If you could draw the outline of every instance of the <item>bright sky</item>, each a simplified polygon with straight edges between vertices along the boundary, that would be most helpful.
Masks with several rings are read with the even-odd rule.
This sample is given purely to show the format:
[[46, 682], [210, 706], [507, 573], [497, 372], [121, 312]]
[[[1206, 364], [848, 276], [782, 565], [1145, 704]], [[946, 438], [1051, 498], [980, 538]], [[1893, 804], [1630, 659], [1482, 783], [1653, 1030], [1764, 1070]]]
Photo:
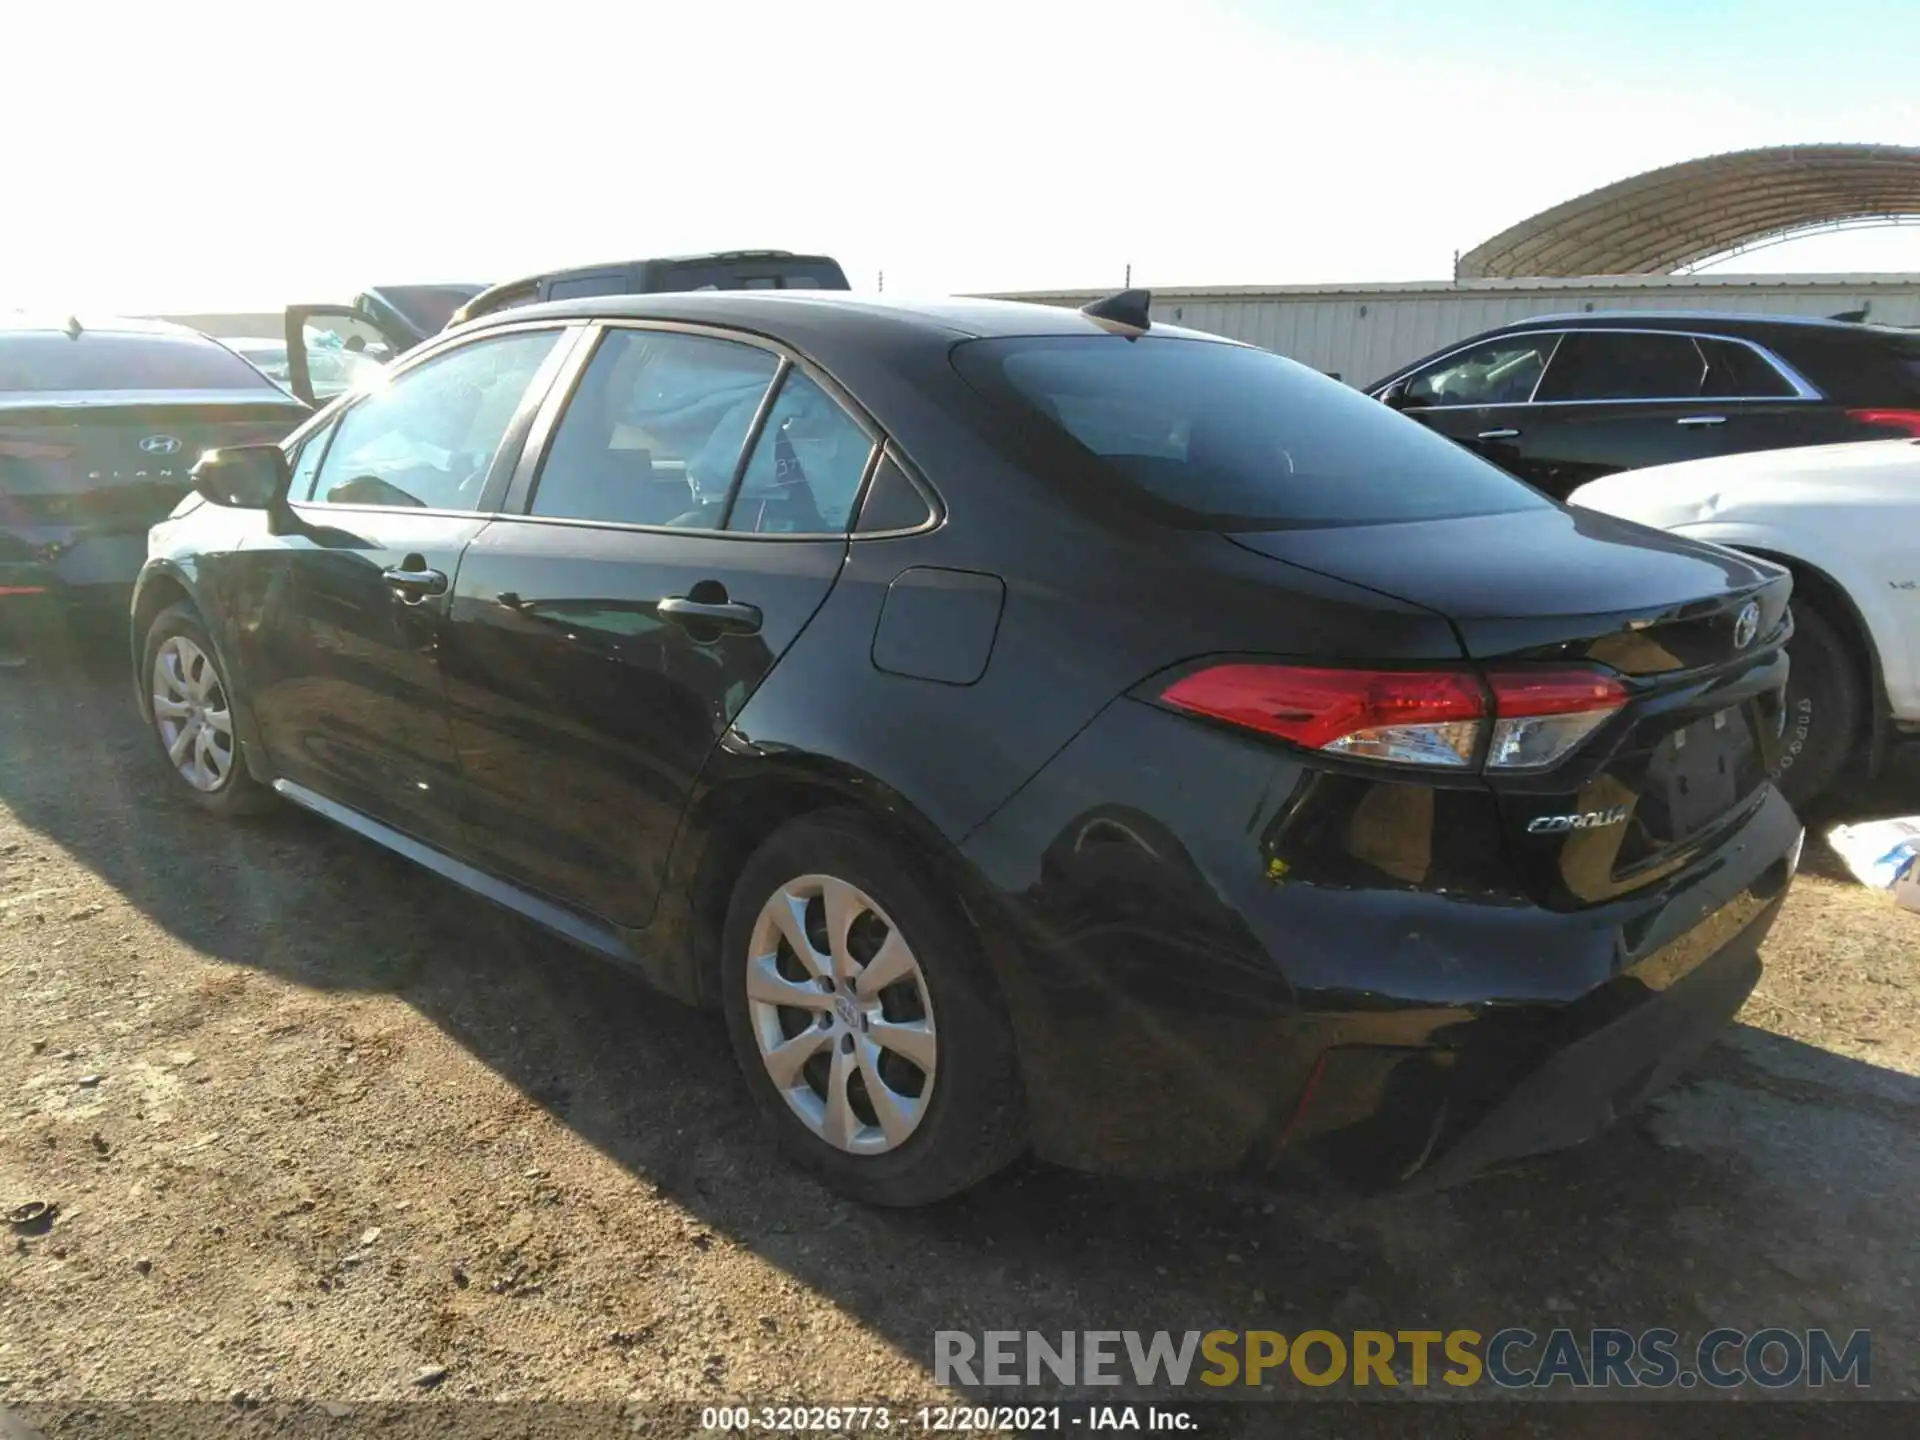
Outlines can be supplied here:
[[[1288, 283], [1445, 278], [1455, 252], [1552, 203], [1641, 170], [1717, 151], [1802, 141], [1920, 142], [1920, 5], [1911, 0], [1540, 0], [1155, 2], [1143, 0], [806, 0], [664, 5], [625, 0], [453, 5], [443, 0], [186, 0], [173, 4], [13, 0], [0, 67], [6, 206], [0, 216], [0, 301], [133, 311], [268, 308], [292, 300], [345, 299], [366, 284], [501, 278], [554, 265], [714, 248], [771, 246], [836, 254], [858, 288], [935, 292], [1119, 284], [1130, 262], [1137, 284]], [[1920, 227], [1812, 238], [1742, 259], [1748, 270], [1920, 270]]]

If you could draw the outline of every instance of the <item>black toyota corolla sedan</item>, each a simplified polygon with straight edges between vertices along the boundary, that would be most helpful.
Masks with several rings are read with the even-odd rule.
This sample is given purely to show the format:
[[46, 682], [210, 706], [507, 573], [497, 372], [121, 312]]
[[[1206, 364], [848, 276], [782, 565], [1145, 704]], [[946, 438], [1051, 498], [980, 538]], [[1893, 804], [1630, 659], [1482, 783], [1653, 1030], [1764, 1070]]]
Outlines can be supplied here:
[[1461, 1178], [1495, 1162], [1579, 1141], [1676, 1074], [1740, 1006], [1800, 851], [1801, 826], [1765, 776], [1779, 726], [1789, 579], [1766, 563], [1557, 504], [1367, 396], [1264, 351], [1152, 323], [1137, 293], [1081, 312], [969, 300], [920, 305], [791, 292], [610, 297], [512, 310], [453, 330], [394, 366], [385, 388], [337, 401], [280, 446], [222, 451], [199, 466], [196, 494], [153, 532], [132, 615], [137, 697], [186, 799], [231, 815], [276, 796], [320, 813], [696, 1003], [721, 1009], [750, 1090], [789, 1154], [848, 1194], [890, 1205], [931, 1201], [979, 1181], [1027, 1148], [1066, 1165], [1141, 1171], [1315, 1163], [1367, 1182]]

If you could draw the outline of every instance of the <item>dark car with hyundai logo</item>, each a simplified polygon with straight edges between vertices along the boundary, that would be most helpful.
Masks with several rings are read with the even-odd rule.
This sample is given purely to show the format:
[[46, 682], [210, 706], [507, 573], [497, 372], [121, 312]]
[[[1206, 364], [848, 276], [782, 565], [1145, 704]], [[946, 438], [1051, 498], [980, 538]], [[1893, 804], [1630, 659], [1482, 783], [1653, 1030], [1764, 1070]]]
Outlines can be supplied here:
[[196, 331], [158, 322], [118, 319], [87, 323], [72, 318], [48, 322], [0, 321], [0, 637], [43, 628], [49, 622], [94, 613], [123, 621], [132, 585], [146, 556], [147, 531], [189, 493], [189, 470], [204, 451], [279, 440], [312, 412], [237, 355]]

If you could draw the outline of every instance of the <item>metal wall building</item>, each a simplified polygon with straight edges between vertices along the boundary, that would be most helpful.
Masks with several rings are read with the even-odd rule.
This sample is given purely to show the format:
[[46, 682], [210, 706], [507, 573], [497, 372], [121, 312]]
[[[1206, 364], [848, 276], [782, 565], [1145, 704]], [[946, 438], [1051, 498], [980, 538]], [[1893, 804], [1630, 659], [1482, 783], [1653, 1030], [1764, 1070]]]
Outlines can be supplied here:
[[[1480, 331], [1540, 315], [1615, 309], [1708, 310], [1865, 319], [1876, 324], [1920, 326], [1920, 274], [1851, 275], [1612, 276], [1571, 279], [1500, 280], [1308, 287], [1153, 288], [1152, 314], [1159, 319], [1262, 346], [1361, 386], [1400, 366]], [[1008, 294], [997, 297], [1076, 307], [1109, 291], [1089, 290]]]

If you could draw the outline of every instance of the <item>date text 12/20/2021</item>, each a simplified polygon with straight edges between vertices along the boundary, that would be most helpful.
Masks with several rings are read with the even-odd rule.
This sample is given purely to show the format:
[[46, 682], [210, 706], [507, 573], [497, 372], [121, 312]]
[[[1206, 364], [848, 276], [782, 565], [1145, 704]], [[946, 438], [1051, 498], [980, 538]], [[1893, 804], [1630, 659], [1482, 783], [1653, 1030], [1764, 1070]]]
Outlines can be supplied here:
[[926, 1433], [1108, 1431], [1192, 1432], [1199, 1428], [1192, 1411], [1170, 1406], [1142, 1404], [1081, 1404], [1040, 1406], [938, 1405], [896, 1410], [884, 1405], [742, 1405], [707, 1407], [700, 1412], [703, 1432], [850, 1433], [901, 1431]]

